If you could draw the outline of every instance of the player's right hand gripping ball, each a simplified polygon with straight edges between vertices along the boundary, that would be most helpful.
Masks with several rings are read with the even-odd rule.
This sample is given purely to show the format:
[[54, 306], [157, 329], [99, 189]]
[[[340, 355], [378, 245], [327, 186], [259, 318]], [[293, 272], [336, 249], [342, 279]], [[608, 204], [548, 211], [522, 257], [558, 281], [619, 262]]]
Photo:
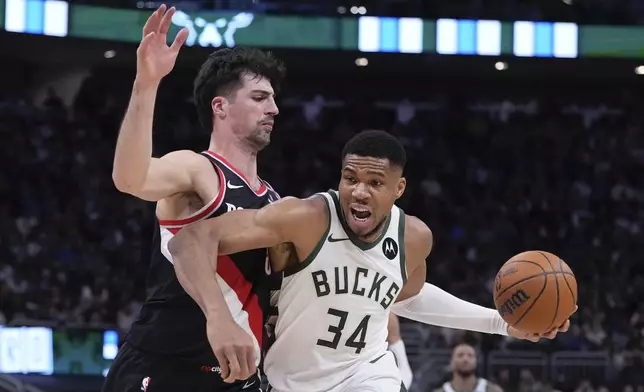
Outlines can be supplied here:
[[494, 301], [496, 309], [504, 320], [510, 325], [520, 331], [532, 334], [543, 334], [559, 327], [575, 312], [577, 301], [577, 284], [574, 274], [568, 265], [556, 255], [543, 251], [528, 251], [516, 255], [510, 259], [502, 266], [495, 279], [494, 292]]

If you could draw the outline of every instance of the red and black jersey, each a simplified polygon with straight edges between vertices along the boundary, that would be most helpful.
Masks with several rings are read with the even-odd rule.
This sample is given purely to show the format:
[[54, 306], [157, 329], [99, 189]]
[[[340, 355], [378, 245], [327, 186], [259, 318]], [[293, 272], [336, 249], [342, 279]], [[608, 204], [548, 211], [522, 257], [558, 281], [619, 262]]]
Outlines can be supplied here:
[[[171, 221], [156, 220], [151, 260], [146, 282], [147, 298], [126, 339], [130, 344], [147, 352], [175, 356], [205, 364], [217, 363], [206, 336], [206, 320], [200, 308], [184, 290], [177, 279], [167, 246], [170, 239], [184, 226], [195, 221], [212, 218], [237, 209], [258, 209], [279, 199], [279, 195], [264, 180], [259, 190], [253, 191], [247, 179], [222, 157], [207, 150], [203, 154], [211, 161], [219, 176], [220, 190], [217, 196], [189, 218]], [[270, 272], [266, 249], [257, 249], [218, 257], [217, 278], [231, 313], [240, 326], [255, 337], [258, 347], [262, 347], [264, 323], [270, 307], [270, 284], [267, 277]]]

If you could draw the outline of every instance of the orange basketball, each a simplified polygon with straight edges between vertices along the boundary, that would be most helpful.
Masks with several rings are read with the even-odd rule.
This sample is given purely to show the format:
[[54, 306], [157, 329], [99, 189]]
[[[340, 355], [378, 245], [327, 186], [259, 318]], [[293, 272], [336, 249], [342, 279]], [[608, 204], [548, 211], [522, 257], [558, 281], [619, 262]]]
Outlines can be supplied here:
[[493, 295], [496, 309], [505, 321], [510, 325], [523, 332], [530, 333], [545, 333], [563, 324], [574, 312], [577, 301], [577, 284], [574, 274], [568, 265], [556, 255], [542, 251], [528, 251], [516, 255], [507, 261], [501, 268], [496, 276]]

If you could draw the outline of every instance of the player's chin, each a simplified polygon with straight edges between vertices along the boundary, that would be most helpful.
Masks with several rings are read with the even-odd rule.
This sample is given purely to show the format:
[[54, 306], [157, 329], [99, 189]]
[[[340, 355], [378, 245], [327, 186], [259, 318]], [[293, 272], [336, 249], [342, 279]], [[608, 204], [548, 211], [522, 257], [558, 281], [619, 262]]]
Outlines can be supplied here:
[[349, 226], [355, 235], [359, 237], [366, 236], [374, 230], [375, 226], [372, 216], [365, 218], [360, 218], [356, 217], [352, 214], [350, 214], [348, 221]]

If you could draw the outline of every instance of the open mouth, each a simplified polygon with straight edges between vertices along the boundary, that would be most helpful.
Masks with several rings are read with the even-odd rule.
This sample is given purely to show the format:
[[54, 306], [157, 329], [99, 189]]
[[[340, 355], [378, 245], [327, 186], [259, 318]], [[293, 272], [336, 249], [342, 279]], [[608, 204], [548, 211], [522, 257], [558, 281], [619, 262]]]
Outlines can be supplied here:
[[370, 217], [371, 216], [371, 212], [366, 208], [360, 207], [351, 207], [350, 210], [352, 215], [354, 219], [358, 221], [363, 222], [367, 221]]

